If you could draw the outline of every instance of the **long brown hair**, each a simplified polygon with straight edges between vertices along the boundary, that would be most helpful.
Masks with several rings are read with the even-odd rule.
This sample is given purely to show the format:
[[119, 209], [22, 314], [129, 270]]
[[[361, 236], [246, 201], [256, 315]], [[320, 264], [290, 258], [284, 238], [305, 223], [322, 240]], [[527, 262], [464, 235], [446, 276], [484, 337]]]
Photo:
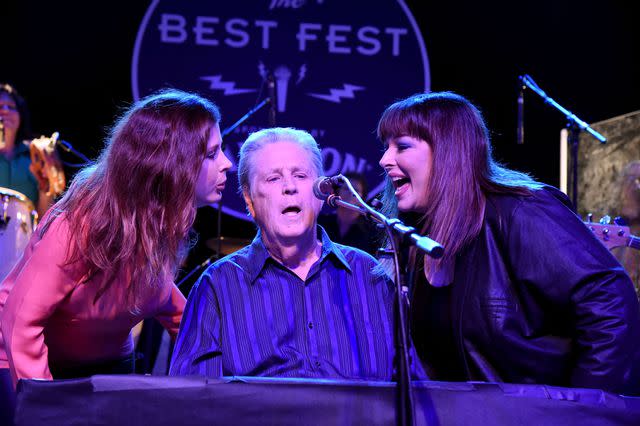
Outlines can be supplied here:
[[[79, 263], [86, 268], [85, 281], [102, 273], [95, 302], [119, 276], [125, 277], [127, 284], [127, 301], [134, 311], [138, 307], [136, 303], [150, 289], [160, 288], [175, 277], [176, 271], [187, 244], [188, 234], [195, 217], [195, 186], [205, 155], [211, 131], [220, 119], [219, 110], [213, 103], [196, 95], [176, 90], [165, 90], [149, 96], [132, 105], [115, 123], [106, 142], [106, 146], [96, 163], [80, 171], [64, 196], [54, 207], [47, 222], [63, 213], [69, 224], [70, 236], [67, 265]], [[46, 223], [42, 232], [46, 232]]]
[[[434, 92], [425, 94], [417, 94], [393, 104], [385, 110], [378, 124], [378, 136], [383, 142], [402, 136], [409, 136], [423, 140], [430, 145], [433, 155], [431, 177], [425, 189], [429, 205], [421, 218], [421, 231], [445, 246], [445, 252], [442, 262], [448, 262], [480, 232], [483, 220], [487, 193], [530, 195], [532, 191], [543, 186], [524, 173], [505, 168], [493, 159], [488, 130], [479, 110], [462, 96], [449, 92]], [[391, 183], [387, 177], [387, 188], [383, 196], [383, 204], [390, 207], [388, 212], [397, 214], [396, 202]]]

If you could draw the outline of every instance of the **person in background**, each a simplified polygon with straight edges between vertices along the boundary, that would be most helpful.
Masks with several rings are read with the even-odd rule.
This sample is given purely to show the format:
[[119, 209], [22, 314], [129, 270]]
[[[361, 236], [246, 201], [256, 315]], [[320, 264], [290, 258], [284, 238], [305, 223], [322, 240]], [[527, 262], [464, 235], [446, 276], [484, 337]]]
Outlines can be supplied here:
[[53, 204], [53, 195], [47, 193], [46, 189], [41, 189], [36, 178], [30, 171], [31, 160], [29, 146], [23, 142], [29, 142], [33, 137], [30, 124], [30, 116], [25, 100], [10, 84], [0, 83], [0, 118], [2, 129], [0, 133], [0, 178], [0, 187], [8, 188], [22, 193], [33, 203], [40, 216]]
[[637, 393], [639, 382], [634, 370], [640, 352], [640, 312], [630, 279], [616, 260], [576, 215], [566, 196], [554, 188], [535, 181], [525, 174], [503, 167], [493, 159], [488, 131], [479, 110], [464, 97], [448, 92], [415, 95], [393, 104], [384, 111], [378, 125], [378, 134], [386, 149], [379, 163], [387, 174], [388, 184], [384, 200], [390, 211], [411, 215], [409, 224], [444, 245], [445, 255], [437, 261], [411, 250], [409, 254], [409, 278], [411, 297], [411, 334], [426, 371], [432, 379], [447, 381], [480, 381], [547, 384], [559, 386], [594, 388], [615, 392]]
[[[640, 237], [640, 161], [636, 160], [629, 163], [624, 169], [622, 173], [622, 177], [620, 197], [620, 214], [630, 229], [631, 234], [636, 237]], [[636, 245], [633, 247], [618, 247], [612, 248], [612, 252], [615, 256], [625, 268], [631, 279], [636, 289], [636, 293], [640, 298], [640, 251]]]
[[9, 370], [13, 385], [21, 378], [47, 379], [84, 377], [96, 374], [123, 374], [135, 371], [131, 328], [147, 316], [157, 318], [175, 339], [186, 300], [172, 281], [188, 246], [188, 236], [197, 207], [219, 201], [226, 182], [226, 172], [231, 164], [222, 151], [218, 108], [211, 102], [199, 96], [175, 90], [167, 90], [149, 96], [133, 104], [116, 123], [97, 162], [79, 172], [66, 193], [45, 216], [32, 238], [22, 258], [0, 286], [0, 376], [6, 388]]
[[[323, 214], [319, 216], [318, 222], [325, 230], [334, 242], [358, 248], [370, 254], [375, 256], [379, 245], [376, 237], [378, 233], [375, 225], [370, 222], [360, 213], [346, 208], [338, 208], [330, 214]], [[368, 187], [366, 178], [362, 173], [348, 172], [343, 174], [351, 183], [354, 188], [363, 199], [366, 200]], [[344, 185], [340, 187], [338, 194], [344, 201], [355, 204], [355, 198]]]

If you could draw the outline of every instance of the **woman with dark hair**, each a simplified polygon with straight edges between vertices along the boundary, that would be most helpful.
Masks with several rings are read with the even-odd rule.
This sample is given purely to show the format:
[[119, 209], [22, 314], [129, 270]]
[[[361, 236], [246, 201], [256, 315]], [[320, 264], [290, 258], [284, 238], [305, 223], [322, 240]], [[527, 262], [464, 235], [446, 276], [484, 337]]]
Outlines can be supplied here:
[[226, 179], [226, 172], [231, 165], [221, 149], [220, 118], [218, 107], [199, 96], [175, 90], [168, 90], [145, 98], [134, 104], [116, 123], [102, 153], [96, 163], [80, 171], [61, 200], [47, 213], [20, 260], [0, 287], [0, 307], [2, 311], [0, 344], [7, 352], [0, 352], [0, 367], [9, 368], [14, 383], [21, 378], [65, 378], [114, 373], [132, 373], [134, 366], [131, 328], [144, 318], [156, 317], [172, 336], [176, 336], [186, 299], [172, 282], [185, 251], [197, 207], [219, 201]]
[[384, 203], [404, 215], [422, 232], [444, 245], [446, 254], [438, 261], [410, 250], [408, 261], [411, 290], [411, 335], [423, 363], [431, 379], [449, 381], [474, 380], [598, 388], [610, 391], [630, 391], [632, 365], [640, 347], [640, 320], [638, 304], [629, 278], [604, 246], [597, 241], [573, 210], [566, 196], [554, 188], [535, 181], [525, 174], [502, 167], [492, 157], [488, 131], [479, 110], [462, 96], [446, 92], [415, 95], [392, 105], [382, 114], [377, 132], [386, 147], [380, 163], [389, 178]]
[[12, 189], [23, 194], [32, 202], [40, 214], [44, 213], [53, 203], [53, 194], [47, 194], [47, 190], [39, 187], [37, 179], [31, 172], [29, 168], [31, 164], [30, 150], [25, 141], [30, 141], [33, 137], [30, 124], [30, 115], [25, 100], [10, 84], [0, 83], [0, 187]]

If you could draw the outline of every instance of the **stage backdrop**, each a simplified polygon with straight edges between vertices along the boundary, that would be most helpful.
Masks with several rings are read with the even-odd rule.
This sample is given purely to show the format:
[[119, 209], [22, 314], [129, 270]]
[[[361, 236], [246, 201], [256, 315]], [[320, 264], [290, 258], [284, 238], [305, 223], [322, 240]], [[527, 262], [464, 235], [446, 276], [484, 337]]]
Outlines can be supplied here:
[[[383, 149], [374, 135], [377, 120], [386, 106], [401, 97], [430, 89], [429, 63], [424, 40], [412, 14], [402, 0], [371, 1], [366, 0], [342, 1], [335, 0], [181, 1], [156, 0], [150, 5], [140, 25], [133, 54], [131, 77], [133, 95], [136, 100], [160, 88], [171, 87], [197, 92], [215, 101], [221, 108], [223, 116], [222, 128], [228, 127], [272, 93], [278, 102], [264, 107], [225, 138], [225, 152], [234, 164], [225, 190], [223, 212], [248, 220], [243, 200], [237, 194], [236, 158], [239, 148], [249, 133], [270, 125], [269, 108], [275, 109], [276, 125], [296, 127], [309, 131], [321, 145], [326, 175], [355, 171], [365, 173], [373, 189], [371, 195], [379, 191], [382, 181], [381, 170], [377, 164]], [[409, 69], [408, 78], [396, 79], [399, 71]], [[267, 81], [272, 78], [274, 82], [272, 92]]]
[[[622, 172], [629, 163], [635, 161], [640, 161], [640, 111], [631, 113], [592, 124], [592, 127], [607, 138], [607, 144], [601, 144], [585, 131], [580, 136], [578, 155], [578, 211], [583, 217], [590, 213], [594, 214], [594, 220], [599, 220], [603, 215], [617, 216], [622, 214], [620, 207], [622, 180]], [[569, 188], [571, 188], [571, 176], [570, 169], [568, 175]]]

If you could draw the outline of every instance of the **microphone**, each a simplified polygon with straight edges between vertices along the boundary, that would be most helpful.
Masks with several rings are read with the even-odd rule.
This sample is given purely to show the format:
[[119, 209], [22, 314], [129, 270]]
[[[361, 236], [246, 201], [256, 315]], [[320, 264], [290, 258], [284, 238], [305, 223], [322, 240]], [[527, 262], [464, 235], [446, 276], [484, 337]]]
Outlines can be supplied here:
[[519, 78], [522, 83], [520, 88], [518, 97], [517, 102], [517, 144], [522, 145], [524, 142], [524, 91], [526, 87], [524, 84], [523, 78], [521, 75]]
[[316, 180], [313, 185], [313, 192], [316, 198], [323, 200], [327, 200], [330, 196], [334, 196], [337, 189], [342, 185], [344, 178], [342, 175], [335, 175], [337, 176], [328, 177], [322, 176], [317, 179]]
[[6, 145], [5, 134], [5, 129], [3, 119], [4, 118], [0, 117], [0, 149], [4, 149]]
[[269, 100], [269, 113], [268, 120], [270, 126], [275, 127], [276, 125], [276, 98], [275, 83], [275, 79], [273, 73], [269, 72], [267, 76], [267, 88]]

